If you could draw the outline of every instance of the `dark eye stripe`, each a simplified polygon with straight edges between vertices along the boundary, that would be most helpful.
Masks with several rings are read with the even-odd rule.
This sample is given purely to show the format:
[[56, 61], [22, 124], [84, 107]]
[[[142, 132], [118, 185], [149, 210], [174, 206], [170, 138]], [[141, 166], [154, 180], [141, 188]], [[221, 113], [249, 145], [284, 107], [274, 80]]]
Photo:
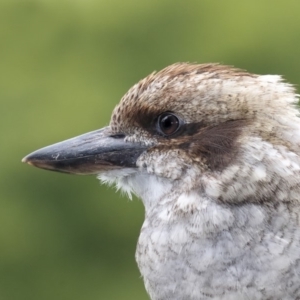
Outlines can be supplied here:
[[[190, 123], [186, 123], [173, 112], [159, 112], [153, 108], [150, 110], [144, 110], [137, 113], [132, 117], [133, 124], [144, 129], [152, 135], [164, 138], [165, 137], [176, 138], [180, 136], [191, 136], [195, 134], [202, 128], [207, 126], [204, 122]], [[180, 122], [180, 126], [179, 126], [178, 130], [169, 136], [164, 134], [158, 130], [158, 121], [159, 117], [166, 113], [172, 113], [177, 116]]]

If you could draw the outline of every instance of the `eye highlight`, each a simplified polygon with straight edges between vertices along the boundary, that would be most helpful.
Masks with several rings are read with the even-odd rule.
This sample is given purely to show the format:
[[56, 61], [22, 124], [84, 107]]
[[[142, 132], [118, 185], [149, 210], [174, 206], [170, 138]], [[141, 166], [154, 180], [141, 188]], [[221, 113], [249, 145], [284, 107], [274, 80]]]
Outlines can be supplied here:
[[166, 113], [162, 113], [158, 118], [157, 123], [157, 128], [159, 132], [165, 136], [169, 136], [177, 132], [180, 127], [182, 122], [181, 121], [176, 115], [170, 112], [164, 112]]

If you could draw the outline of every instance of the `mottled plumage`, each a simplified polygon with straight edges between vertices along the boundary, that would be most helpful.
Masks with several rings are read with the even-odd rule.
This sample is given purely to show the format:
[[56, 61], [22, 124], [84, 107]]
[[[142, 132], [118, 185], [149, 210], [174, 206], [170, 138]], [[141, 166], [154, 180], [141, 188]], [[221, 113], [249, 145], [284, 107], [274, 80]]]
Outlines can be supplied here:
[[[142, 199], [145, 206], [145, 219], [138, 242], [136, 258], [148, 292], [152, 300], [188, 300], [211, 299], [241, 300], [246, 299], [300, 299], [300, 121], [296, 107], [297, 97], [292, 86], [281, 81], [281, 77], [271, 75], [259, 76], [226, 66], [215, 64], [198, 65], [181, 63], [170, 66], [159, 72], [151, 74], [129, 90], [114, 111], [109, 126], [104, 129], [82, 137], [55, 145], [39, 150], [23, 160], [39, 167], [71, 173], [97, 174], [103, 182], [114, 184], [129, 194], [133, 193]], [[96, 140], [94, 148], [88, 146], [88, 154], [80, 148]], [[109, 144], [119, 143], [113, 150]]]

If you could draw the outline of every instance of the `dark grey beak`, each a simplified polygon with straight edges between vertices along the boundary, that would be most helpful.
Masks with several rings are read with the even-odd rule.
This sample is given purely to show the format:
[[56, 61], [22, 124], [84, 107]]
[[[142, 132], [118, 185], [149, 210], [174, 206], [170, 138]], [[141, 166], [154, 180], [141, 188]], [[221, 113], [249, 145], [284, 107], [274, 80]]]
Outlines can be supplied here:
[[142, 152], [148, 148], [137, 143], [125, 142], [125, 135], [112, 135], [109, 127], [105, 127], [105, 128], [84, 134], [74, 138], [58, 143], [49, 146], [36, 151], [23, 158], [22, 162], [41, 168], [54, 171], [76, 174], [96, 174], [102, 171], [117, 168], [122, 168], [127, 167], [132, 168], [136, 168], [136, 161]]

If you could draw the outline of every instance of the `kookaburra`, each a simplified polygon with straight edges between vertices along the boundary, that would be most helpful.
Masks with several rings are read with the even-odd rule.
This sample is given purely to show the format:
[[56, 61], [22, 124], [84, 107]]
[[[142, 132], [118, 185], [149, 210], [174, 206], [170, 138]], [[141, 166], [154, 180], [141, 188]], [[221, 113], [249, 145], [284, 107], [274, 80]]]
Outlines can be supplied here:
[[300, 299], [300, 121], [296, 105], [298, 100], [293, 87], [282, 81], [280, 76], [251, 74], [231, 67], [215, 64], [196, 64], [178, 63], [150, 75], [135, 85], [128, 91], [114, 110], [109, 126], [38, 150], [25, 157], [23, 161], [40, 168], [62, 172], [78, 174], [96, 174], [102, 182], [112, 184], [129, 194], [133, 193], [142, 199], [145, 207], [145, 220], [141, 230], [136, 252], [136, 259], [151, 300], [188, 300], [211, 299], [241, 300], [278, 299], [290, 300]]

